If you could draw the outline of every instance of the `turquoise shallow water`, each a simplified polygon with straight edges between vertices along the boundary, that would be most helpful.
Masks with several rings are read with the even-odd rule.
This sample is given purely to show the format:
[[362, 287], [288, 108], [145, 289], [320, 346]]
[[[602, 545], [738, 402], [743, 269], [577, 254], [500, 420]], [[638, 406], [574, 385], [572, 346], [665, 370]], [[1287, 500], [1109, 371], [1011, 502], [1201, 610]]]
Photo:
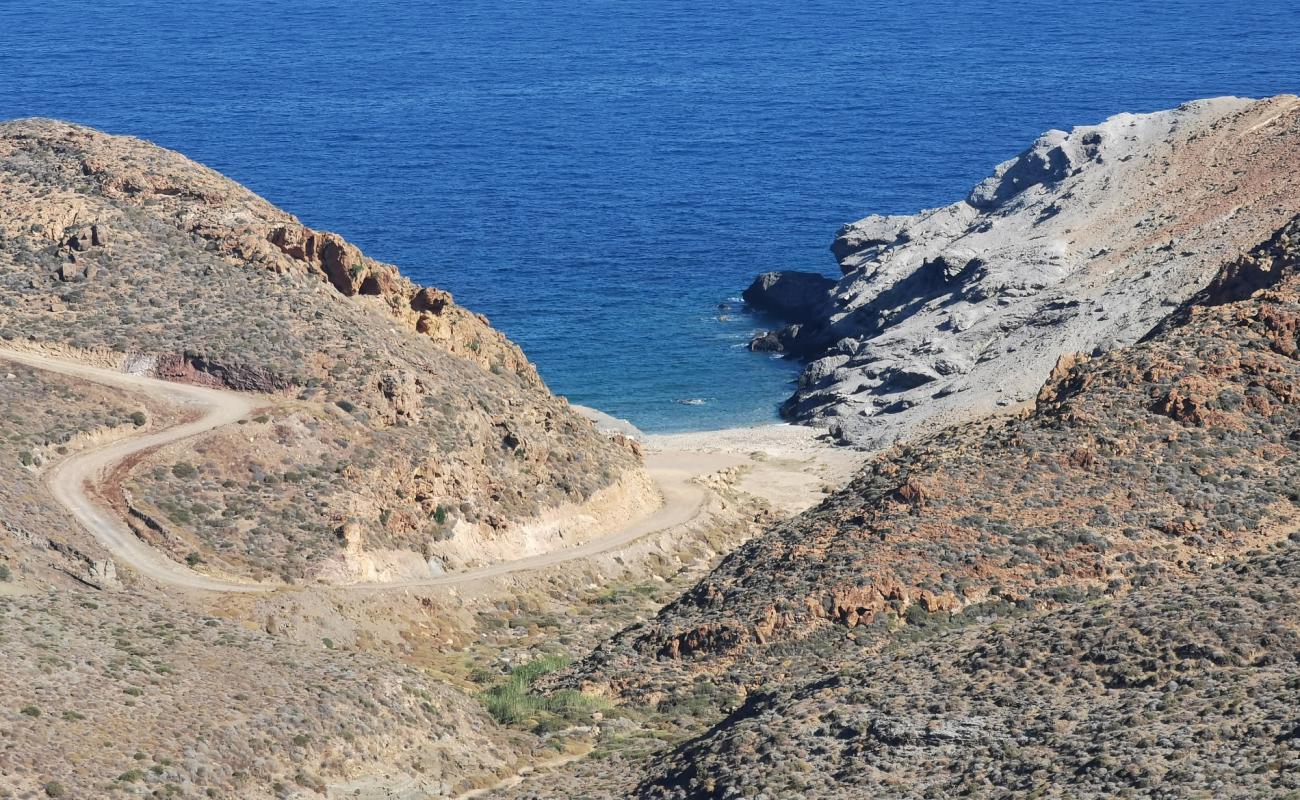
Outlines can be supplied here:
[[836, 271], [827, 247], [838, 225], [872, 212], [908, 212], [949, 202], [1042, 131], [1216, 94], [1264, 95], [1300, 89], [1300, 5], [1290, 2], [936, 2], [932, 3], [636, 2], [597, 0], [416, 3], [323, 0], [166, 2], [49, 0], [40, 4], [0, 3], [0, 117], [48, 115], [145, 137], [186, 153], [250, 186], [314, 226], [340, 231], [375, 257], [397, 263], [417, 279], [447, 288], [522, 344], [554, 390], [654, 430], [696, 429], [771, 420], [795, 373], [793, 365], [743, 350], [758, 321], [735, 309], [735, 299], [755, 273], [776, 267]]

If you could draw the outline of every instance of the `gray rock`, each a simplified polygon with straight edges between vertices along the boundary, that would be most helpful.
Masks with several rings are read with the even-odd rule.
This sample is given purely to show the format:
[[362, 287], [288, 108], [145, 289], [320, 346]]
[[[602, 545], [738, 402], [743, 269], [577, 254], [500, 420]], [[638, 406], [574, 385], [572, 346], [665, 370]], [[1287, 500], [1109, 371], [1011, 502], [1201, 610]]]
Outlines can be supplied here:
[[814, 317], [820, 306], [826, 302], [830, 291], [835, 285], [835, 281], [818, 273], [795, 271], [778, 271], [761, 274], [742, 294], [744, 301], [753, 309], [769, 313], [787, 322], [805, 322]]
[[110, 559], [99, 561], [91, 561], [84, 578], [86, 583], [102, 590], [119, 590], [121, 586], [117, 576], [115, 562]]
[[1022, 397], [1033, 397], [1062, 353], [1101, 352], [1134, 343], [1213, 278], [1225, 258], [1258, 245], [1300, 211], [1300, 104], [1286, 96], [1261, 101], [1218, 97], [1151, 114], [1120, 114], [1098, 125], [1048, 131], [1018, 156], [999, 165], [960, 202], [908, 216], [870, 216], [841, 228], [831, 248], [845, 276], [827, 290], [819, 276], [797, 285], [778, 272], [751, 286], [752, 304], [798, 317], [799, 323], [763, 336], [753, 348], [779, 351], [810, 362], [795, 394], [781, 408], [788, 418], [834, 425], [840, 437], [859, 446], [874, 446], [989, 413]]

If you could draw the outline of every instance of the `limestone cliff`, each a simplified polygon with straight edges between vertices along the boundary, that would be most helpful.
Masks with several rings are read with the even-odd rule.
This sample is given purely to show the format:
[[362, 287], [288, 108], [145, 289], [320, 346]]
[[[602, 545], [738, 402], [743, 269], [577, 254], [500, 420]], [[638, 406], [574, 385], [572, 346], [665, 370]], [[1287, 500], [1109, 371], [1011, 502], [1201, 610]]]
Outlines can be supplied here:
[[1261, 241], [1300, 209], [1300, 99], [1280, 95], [1263, 101], [1218, 97], [1151, 114], [1120, 114], [1096, 125], [1047, 132], [1019, 156], [1004, 163], [958, 203], [908, 216], [871, 216], [842, 228], [832, 248], [844, 274], [804, 319], [756, 342], [761, 348], [782, 350], [810, 361], [783, 413], [794, 419], [820, 421], [851, 443], [871, 447], [1029, 401], [1062, 353], [1101, 352], [1135, 341], [1208, 282], [1225, 259]]

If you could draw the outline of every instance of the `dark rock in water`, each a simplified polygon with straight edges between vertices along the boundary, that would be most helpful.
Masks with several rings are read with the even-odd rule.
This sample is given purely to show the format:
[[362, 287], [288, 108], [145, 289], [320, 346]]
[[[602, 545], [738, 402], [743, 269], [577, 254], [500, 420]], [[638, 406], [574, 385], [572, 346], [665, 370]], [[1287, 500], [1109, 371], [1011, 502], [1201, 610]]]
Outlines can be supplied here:
[[824, 347], [825, 343], [818, 330], [808, 330], [808, 326], [792, 323], [775, 330], [762, 332], [749, 341], [748, 349], [753, 352], [781, 353], [792, 358], [803, 358], [811, 352], [816, 352], [819, 348]]
[[742, 296], [745, 302], [754, 309], [770, 313], [784, 320], [792, 322], [806, 322], [813, 318], [815, 310], [827, 299], [830, 291], [835, 285], [835, 281], [821, 274], [801, 271], [777, 271], [762, 274], [745, 290]]
[[784, 348], [780, 337], [776, 331], [766, 331], [752, 339], [748, 346], [749, 350], [753, 352], [783, 352]]

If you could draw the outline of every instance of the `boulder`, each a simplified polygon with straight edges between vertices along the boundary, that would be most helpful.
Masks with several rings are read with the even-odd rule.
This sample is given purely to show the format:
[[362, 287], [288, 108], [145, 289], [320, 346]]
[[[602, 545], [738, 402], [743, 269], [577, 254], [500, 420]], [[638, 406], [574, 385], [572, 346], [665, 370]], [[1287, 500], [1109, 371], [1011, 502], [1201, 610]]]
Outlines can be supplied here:
[[97, 266], [89, 262], [82, 264], [70, 259], [69, 261], [60, 265], [57, 272], [60, 282], [75, 282], [93, 279], [98, 272]]
[[753, 352], [772, 352], [779, 353], [783, 351], [783, 345], [780, 337], [776, 331], [765, 331], [752, 339], [749, 343], [748, 349]]
[[753, 309], [771, 314], [787, 322], [806, 322], [813, 318], [820, 305], [827, 299], [836, 281], [818, 273], [798, 271], [773, 271], [758, 276], [742, 295], [745, 302]]
[[98, 561], [91, 561], [83, 578], [86, 583], [101, 590], [113, 590], [120, 589], [121, 585], [117, 576], [115, 562], [110, 559]]

